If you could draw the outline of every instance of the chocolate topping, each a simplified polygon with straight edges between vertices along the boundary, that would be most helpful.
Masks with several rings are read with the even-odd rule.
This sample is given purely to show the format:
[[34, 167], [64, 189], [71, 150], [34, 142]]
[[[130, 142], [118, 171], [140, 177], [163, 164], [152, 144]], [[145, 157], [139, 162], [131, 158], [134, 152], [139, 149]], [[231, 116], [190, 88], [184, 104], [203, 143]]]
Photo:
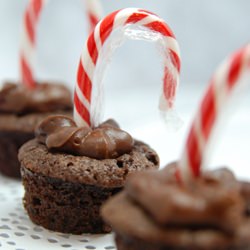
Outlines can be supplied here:
[[248, 213], [246, 213], [250, 195], [250, 186], [243, 183], [238, 182], [230, 171], [225, 169], [221, 169], [214, 171], [205, 172], [202, 176], [196, 179], [191, 187], [187, 187], [176, 181], [175, 175], [176, 163], [174, 163], [159, 171], [147, 171], [138, 173], [134, 173], [129, 176], [124, 190], [114, 197], [109, 200], [102, 208], [102, 215], [106, 222], [112, 226], [117, 235], [121, 236], [126, 244], [130, 245], [131, 242], [143, 242], [145, 246], [151, 246], [147, 249], [200, 249], [204, 250], [213, 249], [249, 249], [250, 241], [250, 218]]
[[70, 118], [63, 116], [50, 116], [41, 123], [36, 130], [36, 136], [38, 141], [46, 145], [50, 149], [55, 149], [62, 152], [70, 153], [76, 155], [86, 156], [97, 159], [105, 159], [116, 158], [122, 154], [129, 153], [132, 149], [134, 142], [133, 138], [127, 133], [119, 128], [119, 127], [113, 120], [109, 120], [101, 124], [99, 127], [92, 129], [88, 127], [77, 127], [74, 121]]
[[35, 112], [45, 112], [59, 110], [67, 110], [72, 109], [72, 105], [71, 94], [69, 90], [65, 86], [58, 84], [38, 83], [36, 88], [32, 89], [28, 89], [24, 86], [20, 84], [5, 83], [0, 91], [0, 113], [6, 113], [25, 114]]
[[240, 192], [240, 186], [231, 172], [225, 169], [220, 169], [212, 172], [208, 172], [194, 182], [192, 188], [187, 188], [174, 181], [169, 182], [169, 174], [172, 174], [170, 167], [157, 173], [153, 174], [149, 172], [145, 172], [140, 175], [136, 173], [129, 178], [126, 185], [126, 191], [128, 196], [137, 203], [159, 224], [165, 226], [199, 228], [214, 228], [229, 233], [233, 233], [235, 229], [242, 221], [244, 210], [244, 204]]

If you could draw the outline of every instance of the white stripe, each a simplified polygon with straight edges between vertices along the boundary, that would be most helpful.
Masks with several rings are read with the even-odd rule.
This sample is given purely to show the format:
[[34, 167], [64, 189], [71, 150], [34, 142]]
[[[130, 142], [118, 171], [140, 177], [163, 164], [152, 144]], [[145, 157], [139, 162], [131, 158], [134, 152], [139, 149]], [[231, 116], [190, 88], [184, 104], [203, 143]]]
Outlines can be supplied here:
[[100, 28], [101, 22], [99, 22], [96, 26], [94, 30], [94, 38], [96, 46], [98, 53], [99, 54], [100, 49], [101, 51], [102, 45], [100, 34]]
[[[35, 64], [35, 50], [33, 45], [31, 41], [29, 40], [28, 33], [29, 32], [26, 31], [22, 32], [21, 37], [20, 51], [23, 56], [28, 64], [32, 71], [33, 73], [33, 69]], [[25, 26], [24, 28], [26, 29]]]
[[162, 90], [161, 93], [162, 91], [159, 101], [158, 107], [160, 111], [165, 112], [169, 109], [169, 104], [166, 98], [165, 97], [164, 93], [163, 92]]
[[245, 70], [246, 70], [247, 66], [250, 71], [250, 43], [245, 49], [245, 51], [243, 59], [243, 65], [242, 69]]
[[202, 160], [204, 149], [205, 151], [206, 142], [204, 137], [202, 128], [201, 123], [201, 114], [200, 111], [198, 115], [195, 119], [193, 125], [195, 127], [193, 127], [197, 140], [199, 152], [201, 156], [201, 163], [203, 162]]
[[115, 17], [113, 25], [113, 30], [115, 30], [115, 29], [123, 27], [126, 23], [126, 22], [130, 16], [136, 12], [138, 12], [138, 9], [134, 8], [128, 8], [124, 9], [118, 12]]
[[73, 117], [74, 115], [74, 120], [76, 123], [78, 127], [85, 127], [85, 126], [89, 127], [89, 126], [82, 118], [75, 107], [74, 106], [74, 110]]
[[162, 37], [164, 44], [167, 44], [167, 48], [171, 49], [173, 51], [177, 54], [181, 61], [181, 58], [179, 45], [176, 39], [172, 37], [168, 36], [162, 36]]
[[182, 156], [179, 162], [178, 161], [178, 165], [181, 177], [181, 181], [182, 181], [187, 184], [188, 183], [190, 183], [190, 179], [191, 181], [194, 177], [191, 170], [191, 166], [189, 162], [189, 157], [188, 159], [186, 149], [185, 147], [183, 154], [182, 152]]
[[93, 82], [93, 78], [96, 66], [94, 64], [88, 50], [87, 43], [85, 43], [82, 54], [80, 59], [81, 61], [81, 63], [83, 67], [91, 82]]
[[250, 44], [248, 44], [246, 50], [247, 51], [246, 54], [248, 59], [247, 59], [249, 64], [250, 60]]
[[90, 110], [90, 104], [88, 100], [86, 98], [82, 93], [82, 92], [79, 87], [77, 83], [76, 82], [75, 90], [78, 97], [81, 103], [85, 106], [88, 111]]
[[43, 1], [42, 5], [42, 9], [44, 6], [45, 5], [50, 1], [48, 0], [43, 0], [42, 3]]
[[214, 92], [216, 109], [216, 116], [219, 117], [222, 110], [224, 109], [225, 103], [227, 101], [228, 97], [228, 91], [226, 83], [227, 83], [227, 78], [229, 70], [229, 64], [227, 59], [222, 65], [221, 65], [215, 73], [213, 77]]

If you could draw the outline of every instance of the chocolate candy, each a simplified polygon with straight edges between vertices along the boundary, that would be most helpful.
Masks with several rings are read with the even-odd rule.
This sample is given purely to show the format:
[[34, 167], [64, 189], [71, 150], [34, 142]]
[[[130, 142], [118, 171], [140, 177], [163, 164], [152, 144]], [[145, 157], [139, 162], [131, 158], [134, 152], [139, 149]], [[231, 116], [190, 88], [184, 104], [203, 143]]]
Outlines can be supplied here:
[[63, 116], [51, 116], [46, 119], [40, 124], [36, 130], [36, 136], [39, 141], [44, 144], [50, 149], [55, 149], [62, 152], [67, 152], [76, 155], [86, 156], [97, 159], [107, 159], [115, 158], [125, 153], [129, 153], [132, 149], [134, 142], [133, 138], [126, 132], [120, 129], [118, 125], [113, 120], [109, 120], [100, 125], [99, 127], [92, 129], [88, 127], [77, 127], [75, 123], [71, 118]]

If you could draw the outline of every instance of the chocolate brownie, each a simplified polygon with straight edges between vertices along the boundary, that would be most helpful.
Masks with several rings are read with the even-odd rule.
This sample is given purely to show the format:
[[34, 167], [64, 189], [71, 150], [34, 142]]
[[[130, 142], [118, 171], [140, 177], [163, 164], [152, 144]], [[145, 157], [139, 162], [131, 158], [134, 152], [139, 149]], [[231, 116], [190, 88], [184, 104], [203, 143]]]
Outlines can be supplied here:
[[103, 222], [99, 212], [102, 204], [110, 197], [120, 191], [123, 187], [127, 176], [133, 172], [149, 169], [157, 169], [159, 165], [159, 160], [157, 154], [147, 145], [138, 141], [131, 140], [130, 135], [119, 129], [114, 121], [109, 121], [102, 124], [97, 128], [93, 129], [76, 127], [72, 119], [61, 116], [47, 118], [37, 129], [36, 139], [29, 141], [20, 148], [19, 157], [24, 187], [25, 188], [24, 205], [32, 221], [50, 230], [76, 234], [87, 233], [106, 233], [111, 231], [110, 226]]
[[245, 212], [247, 209], [247, 202], [246, 197], [250, 195], [249, 189], [243, 192], [248, 195], [242, 195], [243, 191], [241, 183], [237, 181], [232, 173], [226, 169], [221, 169], [204, 173], [201, 177], [194, 181], [193, 185], [189, 187], [184, 186], [177, 182], [174, 175], [175, 171], [175, 164], [170, 164], [172, 165], [160, 171], [150, 171], [143, 173], [136, 173], [129, 176], [124, 191], [113, 197], [104, 205], [101, 211], [105, 221], [112, 226], [115, 233], [115, 237], [118, 250], [162, 250], [166, 249], [175, 250], [219, 250], [250, 249], [250, 216]]
[[34, 128], [45, 118], [56, 113], [68, 115], [72, 112], [72, 104], [70, 91], [62, 85], [42, 83], [37, 86], [34, 90], [27, 90], [24, 86], [11, 83], [6, 83], [2, 88], [0, 92], [0, 171], [1, 173], [10, 177], [20, 178], [20, 165], [17, 158], [18, 149], [21, 145], [34, 137]]
[[243, 181], [239, 184], [241, 184], [241, 191], [242, 195], [244, 198], [246, 202], [246, 209], [245, 211], [248, 216], [250, 216], [250, 183], [248, 182]]

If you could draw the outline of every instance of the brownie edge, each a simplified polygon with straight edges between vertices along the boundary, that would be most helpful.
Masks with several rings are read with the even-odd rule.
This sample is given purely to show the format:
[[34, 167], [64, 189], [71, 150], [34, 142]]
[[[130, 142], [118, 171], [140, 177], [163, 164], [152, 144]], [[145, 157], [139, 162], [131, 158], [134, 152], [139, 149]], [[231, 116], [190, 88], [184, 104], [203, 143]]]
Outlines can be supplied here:
[[40, 143], [35, 139], [26, 143], [20, 148], [18, 157], [21, 164], [24, 167], [35, 173], [54, 178], [56, 178], [75, 183], [79, 183], [103, 187], [111, 188], [123, 187], [128, 175], [134, 172], [145, 170], [156, 170], [159, 166], [159, 158], [155, 151], [151, 149], [148, 145], [135, 140], [135, 144], [131, 152], [123, 155], [115, 159], [109, 159], [99, 160], [84, 156], [77, 156], [70, 154], [53, 151], [49, 151], [46, 146]]
[[25, 193], [23, 200], [24, 206], [27, 211], [30, 218], [35, 224], [41, 225], [47, 229], [64, 233], [80, 234], [85, 233], [108, 233], [111, 231], [111, 227], [104, 223], [100, 216], [99, 210], [101, 205], [111, 196], [120, 191], [120, 188], [105, 188], [77, 183], [69, 182], [35, 173], [23, 167], [21, 167], [22, 176]]
[[26, 142], [34, 137], [34, 134], [31, 132], [18, 132], [20, 131], [14, 132], [0, 131], [0, 171], [3, 175], [14, 178], [20, 179], [21, 175], [20, 174], [20, 165], [17, 156], [19, 148]]

